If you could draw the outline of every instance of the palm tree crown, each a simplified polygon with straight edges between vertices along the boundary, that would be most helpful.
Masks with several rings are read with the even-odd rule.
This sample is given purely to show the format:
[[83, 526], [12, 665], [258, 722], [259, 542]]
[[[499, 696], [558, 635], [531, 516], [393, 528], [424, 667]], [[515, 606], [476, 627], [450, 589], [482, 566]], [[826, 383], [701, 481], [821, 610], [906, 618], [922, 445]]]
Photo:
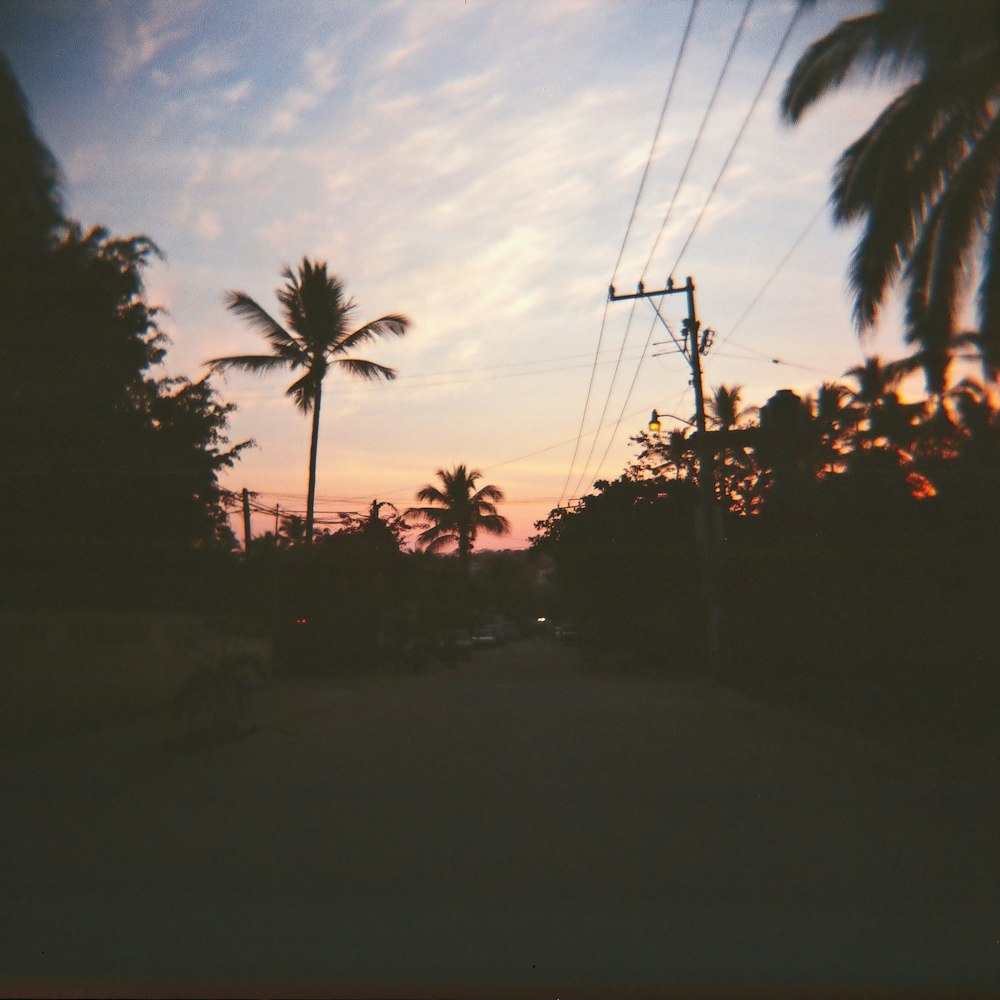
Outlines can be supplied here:
[[742, 408], [742, 396], [743, 388], [740, 384], [731, 386], [721, 385], [712, 390], [709, 398], [706, 402], [710, 420], [717, 429], [725, 431], [735, 429], [741, 422], [754, 415], [757, 411], [756, 407]]
[[430, 506], [410, 508], [405, 515], [425, 527], [417, 539], [418, 544], [433, 552], [456, 544], [461, 561], [467, 560], [479, 531], [500, 536], [510, 531], [509, 521], [497, 512], [495, 504], [502, 501], [504, 496], [499, 488], [491, 484], [476, 490], [476, 484], [483, 474], [477, 470], [468, 470], [463, 463], [450, 471], [439, 469], [436, 474], [442, 486], [427, 484], [418, 491], [417, 498]]
[[915, 360], [924, 370], [930, 391], [940, 397], [945, 390], [958, 317], [969, 276], [978, 264], [982, 272], [976, 296], [979, 325], [988, 343], [985, 355], [994, 377], [1000, 369], [1000, 214], [997, 195], [1000, 172], [1000, 0], [878, 0], [873, 12], [845, 20], [806, 51], [792, 71], [782, 98], [782, 114], [793, 124], [820, 98], [856, 74], [911, 77], [912, 81], [884, 110], [864, 134], [844, 152], [837, 168], [832, 201], [838, 223], [864, 221], [863, 233], [853, 255], [850, 272], [856, 324], [863, 330], [873, 327], [890, 288], [901, 278], [906, 288], [907, 340], [917, 346]]
[[327, 264], [303, 258], [296, 274], [288, 267], [282, 273], [286, 284], [276, 292], [285, 325], [274, 318], [252, 298], [242, 291], [228, 291], [225, 300], [228, 308], [264, 337], [272, 349], [270, 354], [236, 355], [211, 359], [205, 363], [217, 372], [232, 369], [264, 374], [277, 369], [288, 369], [301, 375], [285, 390], [303, 413], [313, 412], [305, 532], [306, 545], [312, 542], [316, 477], [316, 459], [323, 380], [331, 367], [336, 366], [353, 376], [368, 380], [392, 380], [397, 376], [394, 370], [371, 361], [349, 356], [355, 348], [387, 334], [402, 336], [409, 326], [408, 318], [397, 314], [386, 315], [352, 330], [355, 302], [345, 296], [343, 284], [336, 276], [327, 273]]

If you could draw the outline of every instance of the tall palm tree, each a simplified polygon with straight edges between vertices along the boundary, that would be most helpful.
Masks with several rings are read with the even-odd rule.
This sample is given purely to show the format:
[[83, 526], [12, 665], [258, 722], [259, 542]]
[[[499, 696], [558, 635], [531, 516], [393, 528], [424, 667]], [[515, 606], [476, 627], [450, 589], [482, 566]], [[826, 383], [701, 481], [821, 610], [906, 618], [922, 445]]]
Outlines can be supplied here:
[[456, 544], [460, 563], [465, 566], [479, 531], [498, 536], [509, 533], [510, 522], [498, 513], [495, 505], [504, 499], [503, 493], [497, 486], [490, 484], [476, 490], [476, 484], [483, 474], [477, 470], [468, 470], [462, 463], [450, 471], [439, 469], [436, 473], [442, 487], [427, 483], [415, 496], [429, 506], [409, 508], [405, 516], [425, 528], [416, 540], [431, 553]]
[[242, 291], [229, 291], [226, 296], [226, 307], [244, 320], [267, 340], [272, 353], [229, 356], [206, 361], [213, 371], [236, 369], [262, 375], [273, 370], [286, 368], [303, 374], [285, 390], [304, 414], [312, 413], [305, 534], [305, 545], [312, 545], [313, 534], [317, 452], [323, 381], [329, 369], [333, 366], [365, 380], [392, 380], [397, 376], [395, 370], [370, 361], [349, 356], [356, 347], [384, 335], [402, 336], [410, 325], [407, 317], [396, 314], [387, 315], [351, 330], [355, 302], [345, 296], [343, 284], [334, 274], [328, 274], [326, 262], [313, 262], [304, 257], [295, 274], [287, 267], [282, 274], [286, 284], [276, 292], [284, 322], [280, 323], [252, 298]]
[[911, 81], [842, 156], [834, 176], [833, 205], [838, 223], [865, 222], [862, 234], [849, 269], [856, 324], [863, 331], [873, 327], [890, 288], [901, 278], [906, 288], [906, 338], [917, 347], [915, 359], [925, 373], [929, 391], [940, 399], [946, 388], [958, 317], [970, 275], [978, 264], [981, 278], [976, 295], [978, 322], [986, 340], [991, 378], [1000, 370], [1000, 198], [1000, 0], [877, 0], [874, 11], [844, 21], [805, 51], [792, 72], [781, 100], [784, 118], [796, 123], [809, 107], [852, 75], [903, 77]]

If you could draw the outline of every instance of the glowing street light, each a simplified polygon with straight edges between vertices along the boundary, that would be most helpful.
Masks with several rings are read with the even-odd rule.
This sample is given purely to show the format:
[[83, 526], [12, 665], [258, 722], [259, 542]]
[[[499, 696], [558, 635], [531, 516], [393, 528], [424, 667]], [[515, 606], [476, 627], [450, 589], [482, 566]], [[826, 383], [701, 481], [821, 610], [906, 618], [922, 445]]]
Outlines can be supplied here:
[[648, 427], [649, 431], [654, 434], [659, 434], [662, 428], [662, 419], [665, 417], [679, 421], [689, 426], [694, 426], [694, 420], [686, 419], [671, 413], [660, 413], [655, 408], [652, 412]]

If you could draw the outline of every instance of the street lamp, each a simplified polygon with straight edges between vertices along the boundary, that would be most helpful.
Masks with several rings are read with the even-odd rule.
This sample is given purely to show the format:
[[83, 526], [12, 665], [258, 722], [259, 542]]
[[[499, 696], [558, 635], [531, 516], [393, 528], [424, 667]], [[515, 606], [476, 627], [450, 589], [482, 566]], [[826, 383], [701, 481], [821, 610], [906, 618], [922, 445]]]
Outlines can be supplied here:
[[679, 421], [689, 426], [695, 426], [692, 420], [686, 419], [670, 413], [661, 413], [654, 409], [651, 414], [651, 417], [648, 426], [649, 431], [654, 434], [659, 434], [662, 427], [662, 419], [665, 417]]

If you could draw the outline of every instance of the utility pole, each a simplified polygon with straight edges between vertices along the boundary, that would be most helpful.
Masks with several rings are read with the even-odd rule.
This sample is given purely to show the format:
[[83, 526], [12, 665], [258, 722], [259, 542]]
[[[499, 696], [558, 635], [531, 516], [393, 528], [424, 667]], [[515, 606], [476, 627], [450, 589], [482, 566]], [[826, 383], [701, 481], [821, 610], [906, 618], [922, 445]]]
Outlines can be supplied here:
[[249, 494], [247, 487], [242, 489], [242, 495], [243, 518], [244, 530], [244, 544], [245, 554], [249, 556], [251, 537], [251, 528]]
[[696, 446], [699, 466], [699, 481], [703, 499], [702, 519], [698, 529], [704, 555], [703, 601], [707, 616], [709, 661], [714, 669], [721, 647], [721, 613], [716, 584], [718, 557], [719, 528], [716, 492], [714, 450], [707, 431], [701, 358], [707, 349], [710, 330], [702, 334], [696, 311], [694, 283], [689, 275], [683, 286], [676, 286], [670, 277], [665, 288], [648, 291], [640, 280], [636, 293], [618, 295], [613, 285], [609, 287], [609, 301], [662, 298], [662, 296], [685, 293], [687, 301], [687, 316], [683, 321], [683, 341], [679, 343], [654, 302], [649, 303], [689, 364], [695, 399]]
[[[609, 287], [609, 301], [662, 298], [667, 295], [686, 294], [688, 315], [683, 322], [684, 339], [678, 346], [690, 365], [695, 401], [695, 420], [699, 461], [699, 480], [706, 502], [712, 506], [715, 500], [714, 453], [707, 434], [707, 423], [704, 400], [701, 358], [706, 349], [708, 330], [703, 337], [697, 317], [695, 299], [695, 285], [689, 275], [684, 285], [676, 287], [671, 277], [664, 288], [650, 291], [640, 282], [636, 293], [618, 295], [613, 286]], [[651, 303], [658, 318], [673, 336], [655, 303]]]

